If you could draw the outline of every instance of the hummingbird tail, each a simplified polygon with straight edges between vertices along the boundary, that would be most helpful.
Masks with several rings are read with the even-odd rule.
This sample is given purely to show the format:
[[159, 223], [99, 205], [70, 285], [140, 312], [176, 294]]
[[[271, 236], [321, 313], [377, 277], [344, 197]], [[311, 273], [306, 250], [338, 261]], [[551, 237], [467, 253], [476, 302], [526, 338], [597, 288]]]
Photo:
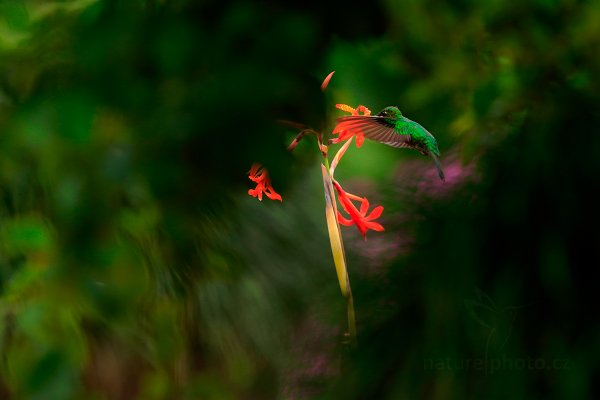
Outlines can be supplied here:
[[438, 172], [438, 174], [441, 180], [445, 182], [445, 175], [442, 168], [441, 164], [438, 158], [435, 154], [431, 153], [430, 154], [431, 156], [434, 161], [435, 164]]

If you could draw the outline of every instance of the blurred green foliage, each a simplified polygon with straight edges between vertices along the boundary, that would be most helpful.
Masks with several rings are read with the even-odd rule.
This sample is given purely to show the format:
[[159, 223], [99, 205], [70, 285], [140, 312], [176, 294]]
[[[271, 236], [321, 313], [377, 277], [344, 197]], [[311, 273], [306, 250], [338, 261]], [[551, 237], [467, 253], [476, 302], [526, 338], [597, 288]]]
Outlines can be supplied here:
[[[0, 5], [0, 399], [50, 399], [85, 398], [109, 399], [366, 398], [592, 398], [599, 381], [600, 326], [596, 320], [593, 273], [598, 236], [595, 195], [600, 174], [599, 94], [600, 3], [570, 0], [510, 2], [388, 0], [359, 8], [342, 3], [295, 6], [269, 2], [121, 1], [88, 0], [66, 1], [5, 0]], [[437, 182], [431, 163], [416, 153], [370, 143], [348, 150], [336, 177], [384, 208], [385, 233], [370, 233], [366, 243], [352, 230], [344, 230], [358, 323], [358, 347], [349, 349], [342, 345], [345, 316], [326, 235], [317, 146], [306, 138], [291, 155], [284, 149], [296, 132], [274, 122], [279, 119], [293, 120], [327, 131], [340, 113], [333, 104], [366, 105], [374, 112], [394, 104], [437, 136], [449, 178], [445, 185]], [[284, 203], [258, 202], [245, 193], [251, 185], [244, 174], [255, 161], [267, 166]], [[331, 70], [337, 71], [326, 93], [319, 93], [320, 80]]]

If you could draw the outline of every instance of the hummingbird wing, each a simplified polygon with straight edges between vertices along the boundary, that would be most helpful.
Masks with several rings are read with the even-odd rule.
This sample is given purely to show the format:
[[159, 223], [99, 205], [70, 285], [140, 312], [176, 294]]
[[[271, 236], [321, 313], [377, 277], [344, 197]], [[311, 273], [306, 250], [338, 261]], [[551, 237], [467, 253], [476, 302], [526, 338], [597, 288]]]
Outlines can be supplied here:
[[408, 134], [402, 134], [398, 133], [393, 124], [387, 121], [384, 117], [376, 116], [346, 116], [337, 118], [338, 123], [333, 132], [333, 133], [348, 131], [352, 133], [362, 134], [367, 138], [397, 148], [410, 148], [414, 146], [411, 143], [413, 138]]

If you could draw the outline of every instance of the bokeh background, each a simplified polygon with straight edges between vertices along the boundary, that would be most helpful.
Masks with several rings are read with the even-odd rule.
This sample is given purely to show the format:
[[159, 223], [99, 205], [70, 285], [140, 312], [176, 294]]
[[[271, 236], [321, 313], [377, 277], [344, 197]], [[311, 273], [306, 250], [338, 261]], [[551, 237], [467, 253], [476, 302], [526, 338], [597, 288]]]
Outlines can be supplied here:
[[[3, 0], [0, 7], [0, 399], [362, 399], [589, 399], [599, 392], [600, 348], [595, 270], [598, 266], [598, 194], [600, 170], [599, 94], [600, 2], [575, 0], [485, 1], [385, 1], [355, 4], [335, 2], [299, 6], [271, 1], [73, 1]], [[345, 343], [345, 304], [339, 292], [326, 231], [319, 153], [309, 137], [290, 155], [285, 148], [297, 132], [276, 120], [297, 121], [328, 133], [341, 113], [335, 103], [362, 104], [374, 111], [397, 104], [407, 117], [420, 122], [438, 138], [448, 179], [441, 184], [430, 161], [416, 153], [367, 142], [361, 149], [351, 148], [335, 173], [346, 188], [384, 206], [384, 232], [369, 232], [365, 242], [353, 228], [343, 228], [357, 315], [358, 346]], [[254, 161], [266, 165], [284, 202], [258, 201], [246, 193], [252, 186], [246, 173]], [[337, 70], [325, 94], [318, 87], [329, 71]]]

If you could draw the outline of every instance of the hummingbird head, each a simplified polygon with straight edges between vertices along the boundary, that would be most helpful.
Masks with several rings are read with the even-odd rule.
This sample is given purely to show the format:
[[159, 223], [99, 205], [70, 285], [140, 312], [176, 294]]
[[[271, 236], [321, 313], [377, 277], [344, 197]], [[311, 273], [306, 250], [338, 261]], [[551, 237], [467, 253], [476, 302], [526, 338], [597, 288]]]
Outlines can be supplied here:
[[378, 113], [377, 116], [383, 117], [387, 119], [391, 119], [395, 120], [400, 118], [401, 116], [402, 118], [402, 114], [398, 107], [394, 106], [388, 106]]

